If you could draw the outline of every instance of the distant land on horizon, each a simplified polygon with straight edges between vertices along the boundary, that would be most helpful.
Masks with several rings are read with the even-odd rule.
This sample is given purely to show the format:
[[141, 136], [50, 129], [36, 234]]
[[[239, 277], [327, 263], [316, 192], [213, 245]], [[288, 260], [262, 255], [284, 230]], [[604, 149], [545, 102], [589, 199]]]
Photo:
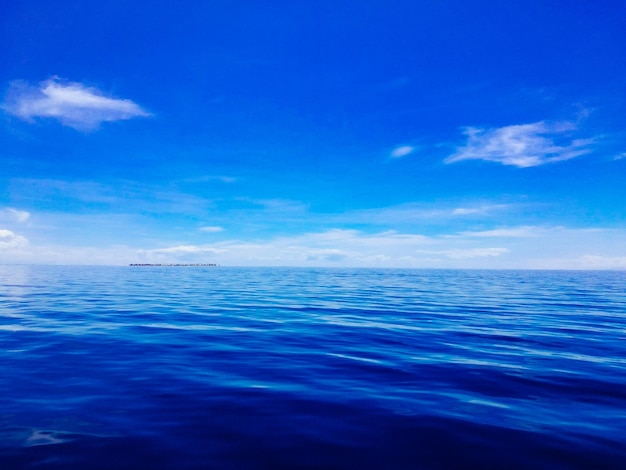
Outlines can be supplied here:
[[169, 266], [178, 267], [191, 267], [204, 266], [208, 266], [215, 267], [220, 265], [212, 263], [130, 263], [129, 266], [138, 266], [142, 267], [147, 266], [162, 266], [171, 267]]

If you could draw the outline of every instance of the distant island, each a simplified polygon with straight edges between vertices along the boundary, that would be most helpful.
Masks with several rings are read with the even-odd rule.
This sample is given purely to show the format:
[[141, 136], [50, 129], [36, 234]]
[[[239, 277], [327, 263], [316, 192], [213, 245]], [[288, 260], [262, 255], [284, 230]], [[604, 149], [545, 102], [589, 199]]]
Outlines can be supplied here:
[[178, 267], [203, 266], [219, 266], [218, 264], [210, 263], [198, 263], [186, 264], [182, 263], [168, 264], [163, 264], [159, 263], [155, 264], [151, 263], [130, 263], [129, 266], [164, 266], [169, 267], [174, 266]]

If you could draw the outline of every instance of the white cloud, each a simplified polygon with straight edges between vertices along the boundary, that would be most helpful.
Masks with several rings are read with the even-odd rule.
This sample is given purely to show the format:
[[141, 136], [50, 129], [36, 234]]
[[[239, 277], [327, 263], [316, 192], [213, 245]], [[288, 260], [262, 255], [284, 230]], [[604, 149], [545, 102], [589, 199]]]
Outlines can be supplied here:
[[417, 247], [428, 245], [430, 239], [421, 235], [411, 234], [401, 234], [391, 231], [374, 234], [367, 234], [354, 230], [332, 229], [322, 232], [305, 233], [298, 235], [278, 237], [252, 242], [232, 240], [200, 245], [182, 245], [150, 250], [139, 250], [137, 254], [138, 262], [213, 262], [225, 265], [244, 265], [315, 266], [392, 266], [396, 264], [409, 267], [410, 261], [405, 260], [406, 254], [414, 252]]
[[580, 258], [582, 267], [588, 269], [626, 269], [626, 256], [605, 256], [585, 255]]
[[480, 213], [480, 210], [476, 208], [455, 208], [452, 212], [453, 215], [466, 215]]
[[0, 250], [6, 250], [11, 249], [22, 248], [28, 245], [28, 241], [25, 237], [16, 234], [9, 230], [4, 229], [0, 229]]
[[[336, 229], [249, 241], [228, 240], [185, 248], [184, 252], [176, 247], [159, 250], [161, 258], [153, 258], [165, 262], [187, 261], [192, 262], [215, 262], [222, 265], [289, 266], [334, 266], [450, 268], [527, 268], [601, 269], [618, 266], [625, 254], [624, 230], [572, 229], [561, 227], [542, 227], [522, 226], [517, 227], [462, 233], [452, 236], [443, 234], [431, 237], [415, 233], [400, 233], [393, 230], [369, 234], [356, 230]], [[584, 263], [579, 259], [583, 254], [594, 255]], [[602, 248], [594, 253], [587, 251], [589, 247]], [[220, 252], [209, 253], [206, 248], [213, 248]], [[500, 236], [498, 244], [494, 246], [493, 240]]]
[[309, 250], [306, 256], [306, 261], [324, 261], [335, 262], [342, 261], [351, 257], [354, 256], [354, 253], [348, 251], [337, 249], [312, 249], [314, 250]]
[[409, 203], [400, 205], [373, 209], [354, 210], [337, 215], [332, 219], [342, 223], [362, 223], [394, 226], [412, 224], [425, 221], [455, 219], [461, 216], [489, 216], [512, 208], [512, 204], [479, 204], [474, 206], [464, 207], [445, 206], [415, 203]]
[[13, 208], [5, 208], [0, 210], [0, 222], [13, 222], [22, 223], [29, 219], [30, 213], [26, 211], [20, 210]]
[[[433, 230], [428, 224], [421, 224], [419, 231], [409, 226], [395, 230], [380, 230], [373, 233], [353, 229], [339, 228], [277, 236], [254, 230], [255, 238], [225, 239], [220, 235], [219, 240], [206, 243], [207, 237], [184, 226], [165, 224], [156, 232], [149, 232], [150, 220], [127, 214], [90, 214], [72, 215], [38, 212], [35, 222], [27, 224], [28, 232], [23, 234], [11, 226], [0, 223], [0, 263], [89, 264], [168, 263], [215, 263], [225, 266], [305, 266], [499, 269], [623, 269], [626, 258], [626, 228], [572, 228], [553, 226], [493, 226], [480, 225], [481, 229], [461, 231], [456, 225]], [[124, 233], [125, 244], [114, 244], [120, 240], [119, 233]], [[450, 215], [454, 205], [446, 209]]]
[[467, 128], [464, 132], [468, 138], [465, 145], [457, 149], [456, 153], [445, 159], [446, 164], [466, 160], [483, 160], [496, 162], [521, 168], [537, 166], [549, 163], [568, 160], [592, 151], [589, 147], [594, 141], [590, 139], [575, 139], [570, 135], [576, 130], [576, 126], [570, 122], [552, 123], [542, 121], [534, 123], [521, 125], [515, 125], [492, 129]]
[[520, 238], [535, 237], [549, 229], [531, 226], [519, 226], [521, 227], [503, 228], [481, 231], [465, 231], [451, 237], [491, 237], [489, 238], [497, 237], [507, 237]]
[[495, 211], [499, 211], [512, 207], [508, 204], [489, 204], [487, 205], [483, 205], [472, 207], [462, 207], [456, 208], [452, 211], [452, 215], [458, 216], [471, 215], [487, 215], [492, 213]]
[[503, 248], [476, 248], [460, 249], [438, 250], [417, 250], [418, 253], [421, 253], [435, 255], [441, 255], [451, 259], [468, 259], [480, 257], [492, 257], [501, 255], [509, 252], [510, 250]]
[[224, 230], [222, 227], [218, 226], [206, 226], [198, 228], [200, 229], [198, 230], [204, 232], [213, 233], [220, 232]]
[[144, 253], [163, 254], [198, 254], [205, 253], [218, 254], [223, 252], [226, 250], [209, 247], [190, 245], [181, 245], [177, 246], [167, 248], [148, 250], [139, 250]]
[[126, 262], [171, 263], [179, 262], [200, 263], [214, 263], [218, 257], [227, 251], [226, 249], [208, 245], [178, 245], [169, 247], [153, 249], [138, 249]]
[[53, 118], [58, 120], [63, 124], [81, 130], [88, 130], [96, 128], [103, 122], [125, 120], [130, 118], [151, 115], [131, 100], [107, 97], [98, 89], [75, 82], [65, 82], [56, 77], [40, 82], [39, 86], [32, 86], [20, 81], [12, 82], [6, 102], [3, 107], [8, 112], [20, 118], [28, 121], [34, 118]]
[[390, 154], [391, 157], [396, 158], [400, 158], [408, 155], [414, 152], [415, 148], [412, 146], [399, 146], [394, 149]]

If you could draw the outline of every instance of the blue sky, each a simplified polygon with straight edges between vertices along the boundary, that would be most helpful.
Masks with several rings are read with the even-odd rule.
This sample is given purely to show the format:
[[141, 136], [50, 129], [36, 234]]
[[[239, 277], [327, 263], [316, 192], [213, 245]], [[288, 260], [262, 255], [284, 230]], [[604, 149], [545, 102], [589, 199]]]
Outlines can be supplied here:
[[0, 11], [1, 86], [0, 139], [0, 263], [119, 264], [138, 262], [203, 262], [233, 265], [419, 267], [450, 268], [626, 268], [626, 8], [622, 1], [408, 1], [227, 1], [150, 2], [24, 1], [3, 5]]

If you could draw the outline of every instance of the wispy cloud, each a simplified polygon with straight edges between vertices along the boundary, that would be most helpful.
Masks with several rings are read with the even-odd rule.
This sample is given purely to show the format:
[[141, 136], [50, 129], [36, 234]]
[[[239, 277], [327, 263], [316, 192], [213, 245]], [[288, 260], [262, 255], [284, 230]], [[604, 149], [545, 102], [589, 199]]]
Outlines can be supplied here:
[[9, 230], [4, 229], [0, 229], [0, 250], [5, 250], [26, 247], [28, 244], [28, 240], [24, 237], [13, 232]]
[[102, 182], [83, 180], [68, 180], [21, 178], [15, 178], [10, 181], [8, 191], [15, 200], [20, 200], [32, 205], [42, 200], [60, 202], [64, 205], [87, 204], [104, 209], [111, 209], [117, 211], [122, 208], [127, 211], [144, 211], [152, 213], [203, 213], [211, 202], [202, 198], [180, 191], [175, 186], [148, 184], [126, 180], [119, 180], [108, 182]]
[[204, 175], [190, 178], [186, 178], [181, 182], [190, 183], [202, 183], [212, 181], [218, 181], [224, 183], [233, 183], [239, 180], [238, 178], [230, 176], [220, 175]]
[[597, 228], [571, 229], [561, 226], [518, 226], [514, 227], [501, 227], [489, 230], [475, 231], [464, 231], [449, 235], [442, 235], [443, 238], [460, 238], [464, 239], [487, 238], [515, 238], [520, 239], [553, 236], [571, 237], [577, 234], [581, 234], [595, 232], [601, 233], [606, 231], [605, 229]]
[[399, 146], [395, 148], [391, 151], [390, 156], [394, 158], [400, 158], [408, 155], [414, 152], [415, 148], [412, 146], [404, 145], [406, 146]]
[[484, 204], [471, 207], [459, 207], [455, 208], [451, 211], [451, 215], [456, 216], [462, 216], [473, 215], [480, 216], [493, 214], [495, 212], [504, 210], [508, 208], [512, 208], [510, 204]]
[[464, 133], [467, 137], [467, 142], [452, 155], [445, 159], [446, 164], [467, 160], [485, 160], [522, 168], [537, 166], [549, 163], [568, 160], [590, 152], [590, 146], [594, 141], [590, 139], [572, 138], [577, 129], [576, 124], [569, 122], [550, 123], [543, 121], [534, 123], [508, 126], [491, 129], [485, 129], [470, 127], [465, 129]]
[[4, 208], [0, 210], [0, 221], [5, 223], [9, 222], [13, 222], [22, 223], [29, 219], [30, 213], [26, 211], [20, 210], [13, 208]]
[[214, 233], [221, 232], [224, 230], [223, 227], [217, 226], [206, 226], [198, 228], [200, 229], [198, 230], [202, 232]]
[[198, 245], [178, 245], [170, 247], [148, 250], [138, 250], [137, 255], [139, 260], [153, 262], [173, 262], [187, 260], [214, 262], [223, 264], [258, 265], [322, 266], [335, 265], [362, 266], [386, 264], [384, 262], [399, 262], [402, 266], [407, 264], [402, 259], [406, 253], [414, 252], [416, 248], [430, 243], [430, 238], [416, 234], [401, 234], [391, 231], [372, 234], [366, 234], [356, 230], [332, 229], [326, 231], [279, 237], [253, 242], [230, 240], [215, 243]]
[[450, 237], [468, 237], [491, 238], [523, 238], [536, 237], [544, 233], [549, 229], [533, 226], [521, 226], [517, 227], [513, 227], [499, 228], [490, 230], [478, 231], [465, 231], [458, 234], [449, 236]]
[[[161, 239], [144, 239], [140, 246], [111, 245], [106, 237], [88, 239], [89, 245], [84, 245], [85, 237], [66, 232], [58, 245], [42, 245], [28, 241], [25, 237], [6, 229], [0, 229], [0, 263], [93, 264], [127, 264], [133, 262], [203, 262], [234, 266], [308, 266], [454, 268], [578, 269], [625, 269], [626, 265], [626, 229], [569, 228], [565, 227], [516, 227], [450, 235], [426, 236], [418, 233], [398, 232], [392, 230], [370, 233], [357, 230], [337, 229], [251, 239], [233, 239], [204, 243], [194, 243], [192, 234], [169, 230]], [[93, 233], [93, 227], [104, 228], [112, 223], [104, 218], [100, 221], [90, 218], [86, 223]], [[180, 234], [192, 236], [187, 240], [171, 240]], [[523, 237], [524, 233], [537, 235], [530, 240]], [[66, 227], [75, 226], [66, 220], [61, 225]], [[49, 226], [39, 226], [39, 230], [51, 231]], [[37, 220], [41, 219], [43, 214], [37, 213]]]
[[308, 206], [302, 202], [282, 199], [261, 199], [252, 201], [256, 205], [262, 206], [265, 210], [270, 211], [273, 213], [303, 213], [307, 210]]
[[239, 263], [248, 265], [335, 266], [426, 266], [437, 267], [454, 266], [456, 262], [469, 262], [464, 266], [483, 266], [481, 259], [497, 257], [509, 253], [509, 248], [486, 246], [453, 246], [459, 243], [422, 235], [389, 231], [370, 234], [355, 230], [333, 229], [325, 231], [281, 237], [249, 243], [230, 240], [211, 244], [174, 246], [166, 248], [139, 251], [138, 256], [144, 260], [174, 262], [187, 259], [200, 260], [210, 259], [221, 264], [230, 264], [235, 260]]
[[107, 97], [98, 89], [75, 82], [68, 82], [54, 77], [35, 86], [21, 81], [14, 81], [10, 87], [6, 102], [3, 106], [4, 110], [24, 120], [30, 121], [34, 118], [55, 118], [65, 125], [80, 130], [90, 130], [96, 128], [103, 122], [115, 121], [151, 115], [137, 104], [130, 100]]
[[468, 259], [482, 257], [492, 257], [501, 255], [509, 252], [509, 249], [497, 247], [489, 247], [487, 248], [476, 248], [460, 249], [438, 250], [416, 250], [419, 253], [444, 256], [451, 259]]
[[475, 214], [480, 213], [480, 209], [476, 208], [455, 208], [452, 212], [453, 215], [464, 215]]
[[404, 225], [417, 222], [439, 220], [492, 216], [512, 208], [512, 204], [478, 203], [460, 207], [418, 203], [408, 203], [399, 205], [380, 208], [355, 210], [344, 213], [335, 217], [335, 221], [350, 223], [363, 223], [379, 225]]
[[190, 245], [178, 245], [180, 246], [169, 247], [160, 249], [146, 250], [141, 251], [147, 253], [160, 254], [197, 254], [206, 253], [217, 254], [225, 252], [225, 250], [211, 247]]
[[580, 260], [582, 267], [589, 269], [626, 269], [626, 256], [605, 256], [583, 255]]
[[337, 249], [310, 249], [305, 257], [306, 261], [316, 261], [339, 262], [348, 259], [355, 254], [348, 251]]

